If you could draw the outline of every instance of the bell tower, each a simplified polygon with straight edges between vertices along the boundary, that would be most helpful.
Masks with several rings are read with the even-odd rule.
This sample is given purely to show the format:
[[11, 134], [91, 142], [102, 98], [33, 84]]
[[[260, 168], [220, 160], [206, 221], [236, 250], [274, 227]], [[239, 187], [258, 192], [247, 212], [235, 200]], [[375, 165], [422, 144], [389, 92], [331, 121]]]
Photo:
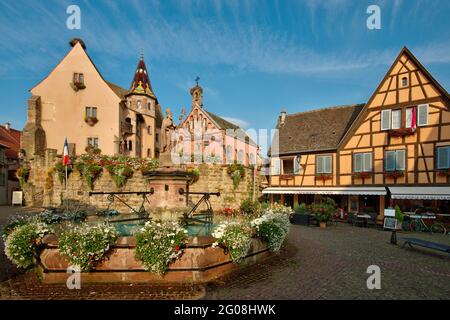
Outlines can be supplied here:
[[197, 107], [201, 109], [203, 106], [202, 100], [203, 90], [198, 84], [198, 81], [201, 79], [197, 76], [195, 80], [196, 82], [196, 87], [195, 85], [192, 89], [191, 87], [190, 93], [192, 97], [192, 108], [193, 110], [196, 106]]
[[126, 100], [125, 102], [126, 108], [123, 113], [122, 120], [124, 130], [121, 131], [120, 145], [122, 154], [138, 157], [155, 157], [157, 146], [156, 136], [157, 136], [156, 120], [157, 110], [159, 108], [158, 101], [153, 91], [144, 59], [143, 53], [141, 54], [133, 78], [131, 85], [125, 96]]

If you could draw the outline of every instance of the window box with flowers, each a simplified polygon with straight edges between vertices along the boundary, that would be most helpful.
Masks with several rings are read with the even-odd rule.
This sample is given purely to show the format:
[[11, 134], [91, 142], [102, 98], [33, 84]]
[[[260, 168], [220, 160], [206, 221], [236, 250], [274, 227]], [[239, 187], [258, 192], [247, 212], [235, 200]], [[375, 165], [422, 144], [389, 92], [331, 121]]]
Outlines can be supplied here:
[[450, 168], [446, 169], [441, 169], [437, 170], [437, 175], [440, 177], [446, 177], [450, 176]]
[[317, 173], [315, 177], [316, 180], [326, 181], [327, 180], [331, 180], [333, 176], [331, 175], [333, 174], [323, 173]]
[[290, 174], [284, 174], [280, 175], [280, 179], [283, 180], [291, 180], [295, 178], [293, 177], [295, 177], [293, 173], [288, 173]]
[[90, 126], [94, 126], [98, 121], [97, 117], [85, 117], [84, 121]]
[[372, 174], [374, 174], [370, 171], [365, 171], [361, 172], [355, 172], [353, 173], [353, 177], [357, 179], [364, 179], [372, 177]]
[[389, 131], [389, 135], [392, 137], [400, 137], [414, 135], [416, 131], [415, 129], [411, 128], [401, 128], [397, 129], [392, 129]]
[[385, 173], [386, 178], [395, 179], [401, 177], [405, 176], [404, 175], [404, 171], [400, 170], [397, 170], [393, 171], [389, 171]]

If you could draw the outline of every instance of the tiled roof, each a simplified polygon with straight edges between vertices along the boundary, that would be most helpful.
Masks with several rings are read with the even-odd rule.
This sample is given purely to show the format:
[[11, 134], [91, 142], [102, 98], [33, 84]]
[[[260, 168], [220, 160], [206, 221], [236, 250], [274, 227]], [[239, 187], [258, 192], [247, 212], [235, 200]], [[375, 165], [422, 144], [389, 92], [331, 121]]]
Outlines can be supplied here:
[[[276, 127], [278, 131], [274, 136], [270, 152], [271, 153], [273, 149], [274, 156], [277, 153], [281, 155], [286, 154], [326, 151], [336, 150], [339, 143], [344, 135], [363, 108], [365, 104], [356, 104], [358, 105], [339, 106], [326, 108], [286, 115], [286, 119], [284, 125], [280, 125], [280, 117]], [[279, 152], [276, 151], [275, 142], [279, 138]]]
[[0, 126], [0, 145], [4, 145], [7, 149], [5, 150], [6, 156], [7, 158], [14, 159], [18, 159], [18, 155], [20, 148], [20, 138], [21, 132], [17, 130], [10, 128], [9, 130], [4, 126]]
[[105, 81], [107, 84], [114, 92], [119, 98], [124, 99], [125, 99], [125, 96], [128, 92], [129, 91], [117, 85], [105, 80]]
[[244, 137], [245, 141], [252, 145], [256, 145], [256, 143], [247, 135], [243, 129], [236, 125], [226, 120], [221, 117], [210, 112], [204, 109], [203, 110], [206, 114], [210, 116], [210, 117], [221, 129], [226, 130], [235, 130], [236, 135], [242, 137]]
[[138, 63], [134, 76], [132, 83], [130, 87], [129, 94], [143, 94], [148, 95], [152, 97], [155, 97], [151, 85], [147, 69], [145, 63], [144, 59], [142, 56]]

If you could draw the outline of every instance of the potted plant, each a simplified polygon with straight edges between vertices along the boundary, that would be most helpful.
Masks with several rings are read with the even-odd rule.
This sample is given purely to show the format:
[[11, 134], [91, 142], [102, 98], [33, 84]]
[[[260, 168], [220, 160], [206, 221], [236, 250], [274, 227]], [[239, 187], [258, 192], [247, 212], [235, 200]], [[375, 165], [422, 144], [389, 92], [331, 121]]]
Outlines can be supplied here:
[[309, 225], [309, 215], [306, 204], [304, 203], [300, 203], [302, 204], [295, 205], [294, 208], [294, 212], [291, 217], [291, 223], [301, 225]]
[[325, 198], [320, 200], [320, 202], [315, 204], [311, 206], [311, 209], [317, 221], [319, 222], [320, 228], [324, 229], [326, 226], [327, 222], [331, 220], [332, 216], [332, 215], [336, 210], [337, 206], [334, 200], [330, 198]]

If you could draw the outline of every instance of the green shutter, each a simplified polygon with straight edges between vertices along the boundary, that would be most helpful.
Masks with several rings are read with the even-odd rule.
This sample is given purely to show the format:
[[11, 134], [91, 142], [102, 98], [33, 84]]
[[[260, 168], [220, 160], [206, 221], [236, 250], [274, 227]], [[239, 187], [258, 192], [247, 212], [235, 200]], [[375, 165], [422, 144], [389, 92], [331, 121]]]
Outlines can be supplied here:
[[396, 153], [396, 170], [405, 170], [405, 150], [397, 150]]
[[395, 151], [386, 151], [385, 162], [385, 170], [387, 171], [391, 171], [395, 170]]
[[362, 165], [362, 155], [361, 153], [358, 153], [354, 154], [354, 172], [361, 172], [363, 170]]
[[442, 147], [437, 149], [437, 153], [438, 153], [437, 157], [438, 159], [437, 164], [437, 168], [440, 169], [445, 169], [449, 168], [449, 160], [450, 156], [449, 155], [450, 151], [450, 147]]
[[370, 153], [365, 153], [364, 156], [364, 171], [368, 172], [372, 171], [372, 154]]

